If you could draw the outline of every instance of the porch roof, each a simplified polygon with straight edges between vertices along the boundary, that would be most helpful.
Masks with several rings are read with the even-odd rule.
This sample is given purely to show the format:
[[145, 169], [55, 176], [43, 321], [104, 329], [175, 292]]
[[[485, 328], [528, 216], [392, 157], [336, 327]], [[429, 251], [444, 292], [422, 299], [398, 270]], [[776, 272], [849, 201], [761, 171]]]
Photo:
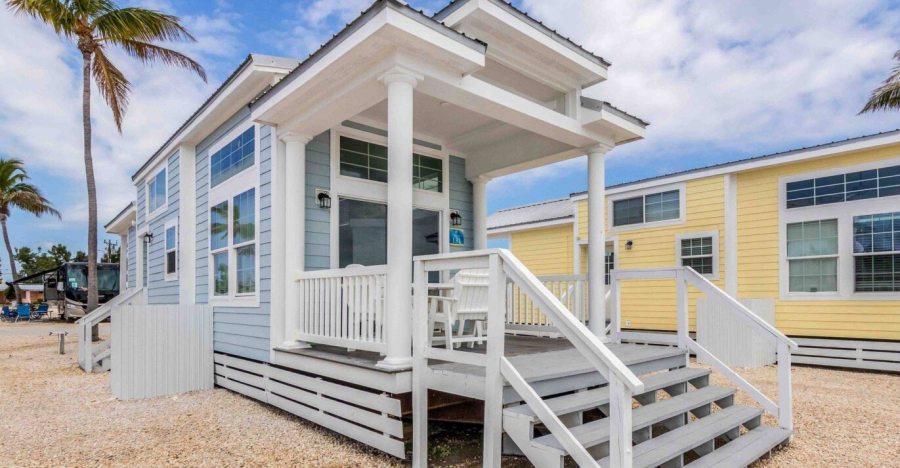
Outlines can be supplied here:
[[499, 210], [488, 217], [488, 227], [489, 233], [512, 227], [557, 221], [567, 221], [574, 218], [573, 201], [568, 197]]

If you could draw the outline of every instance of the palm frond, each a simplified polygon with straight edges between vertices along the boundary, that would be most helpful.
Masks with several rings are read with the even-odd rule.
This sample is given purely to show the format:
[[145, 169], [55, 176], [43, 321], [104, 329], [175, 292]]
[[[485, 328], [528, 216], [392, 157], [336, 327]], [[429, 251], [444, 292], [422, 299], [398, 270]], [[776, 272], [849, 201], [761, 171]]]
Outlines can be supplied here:
[[181, 67], [197, 73], [206, 82], [207, 76], [203, 67], [198, 63], [185, 55], [167, 48], [144, 42], [129, 40], [111, 40], [110, 42], [121, 46], [130, 56], [135, 58], [146, 64], [159, 61], [167, 65]]
[[117, 8], [115, 3], [111, 0], [68, 0], [77, 17], [93, 18], [114, 10]]
[[[859, 113], [860, 114], [871, 112], [894, 110], [900, 109], [900, 63], [899, 63], [892, 68], [888, 77], [881, 86], [875, 89], [864, 107]], [[900, 62], [900, 50], [894, 53], [894, 60]]]
[[64, 2], [60, 0], [7, 0], [7, 7], [16, 14], [23, 14], [42, 21], [53, 27], [56, 33], [66, 36], [71, 36], [76, 23], [77, 16], [69, 7], [68, 2]]
[[9, 216], [12, 207], [40, 216], [47, 214], [61, 219], [60, 214], [44, 196], [38, 187], [28, 183], [29, 178], [23, 164], [22, 160], [15, 158], [6, 159], [0, 158], [0, 217], [4, 218]]
[[128, 94], [130, 90], [130, 83], [124, 76], [119, 69], [114, 66], [107, 58], [102, 47], [98, 47], [94, 53], [92, 64], [92, 74], [97, 85], [100, 93], [111, 109], [113, 113], [114, 120], [120, 133], [123, 118], [128, 104]]
[[112, 40], [132, 40], [144, 42], [165, 41], [195, 41], [194, 37], [182, 26], [178, 17], [147, 9], [134, 7], [127, 7], [109, 11], [95, 18], [92, 24], [100, 37]]

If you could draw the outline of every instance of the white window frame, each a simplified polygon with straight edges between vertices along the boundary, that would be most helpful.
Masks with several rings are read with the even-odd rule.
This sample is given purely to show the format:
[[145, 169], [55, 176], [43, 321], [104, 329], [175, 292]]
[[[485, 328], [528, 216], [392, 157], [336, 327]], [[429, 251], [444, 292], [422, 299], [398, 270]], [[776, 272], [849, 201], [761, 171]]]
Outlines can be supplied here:
[[[212, 155], [253, 126], [255, 127], [254, 164], [246, 169], [209, 190], [207, 209], [207, 224], [211, 225], [210, 210], [224, 201], [228, 203], [227, 219], [227, 234], [228, 246], [224, 249], [219, 249], [214, 252], [212, 248], [212, 236], [210, 232], [207, 239], [208, 261], [208, 295], [210, 304], [220, 306], [253, 308], [259, 307], [260, 287], [260, 169], [259, 126], [251, 122], [237, 127], [222, 137], [208, 149], [207, 155]], [[252, 189], [254, 190], [254, 205], [255, 227], [254, 240], [235, 245], [233, 241], [233, 219], [234, 197]], [[253, 293], [237, 294], [237, 249], [255, 244], [255, 287]], [[228, 294], [224, 296], [216, 295], [213, 262], [214, 254], [228, 251]], [[211, 187], [211, 173], [206, 178]]]
[[711, 231], [702, 231], [676, 234], [675, 239], [675, 245], [677, 266], [683, 266], [681, 246], [681, 240], [712, 237], [712, 258], [713, 274], [703, 274], [704, 277], [713, 281], [720, 280], [720, 251], [719, 230], [713, 230]]
[[[866, 301], [900, 301], [900, 293], [890, 292], [855, 292], [855, 256], [853, 250], [853, 217], [896, 212], [900, 196], [894, 196], [788, 209], [786, 207], [786, 187], [787, 183], [808, 179], [891, 166], [900, 164], [900, 157], [873, 162], [781, 177], [778, 181], [779, 197], [779, 296], [782, 301], [828, 301], [843, 300]], [[787, 258], [787, 225], [800, 222], [838, 219], [838, 292], [805, 293], [789, 291], [789, 268]]]
[[[180, 268], [179, 250], [179, 219], [176, 217], [166, 222], [164, 226], [163, 235], [163, 248], [164, 252], [163, 259], [163, 263], [164, 281], [169, 282], [178, 280]], [[167, 249], [168, 239], [168, 230], [174, 227], [175, 233], [175, 245], [173, 249]], [[175, 251], [175, 269], [174, 273], [168, 273], [168, 257], [169, 253]]]
[[[144, 194], [147, 217], [147, 222], [155, 219], [167, 211], [168, 207], [168, 190], [169, 180], [171, 175], [168, 170], [169, 164], [169, 158], [162, 160], [162, 167], [152, 173], [144, 182], [145, 190]], [[155, 182], [156, 177], [165, 170], [164, 197], [163, 203], [153, 211], [151, 211], [150, 204], [150, 187], [151, 183]]]
[[[855, 289], [856, 285], [856, 271], [855, 264], [856, 258], [863, 257], [888, 256], [900, 255], [900, 249], [896, 249], [888, 252], [871, 252], [859, 253], [853, 252], [853, 262], [854, 267], [853, 272], [853, 284], [854, 294], [858, 294]], [[892, 292], [876, 292], [863, 292], [869, 294], [892, 294]], [[879, 214], [891, 214], [900, 212], [900, 208], [899, 210], [894, 212], [878, 213]], [[855, 229], [855, 226], [851, 225], [851, 229]], [[859, 216], [867, 216], [865, 215], [856, 215]]]
[[[330, 211], [330, 266], [334, 269], [339, 268], [339, 199], [347, 198], [388, 205], [387, 195], [388, 183], [353, 177], [340, 174], [340, 136], [385, 146], [389, 145], [387, 137], [377, 134], [340, 125], [330, 130], [330, 184], [329, 193], [332, 200]], [[445, 231], [450, 225], [450, 151], [444, 143], [431, 138], [414, 135], [414, 138], [435, 143], [443, 148], [439, 150], [414, 143], [412, 152], [442, 160], [443, 192], [436, 192], [412, 187], [413, 180], [408, 180], [413, 192], [413, 207], [440, 212], [441, 221], [439, 246], [442, 254], [450, 251], [449, 236]], [[371, 127], [380, 129], [375, 122], [353, 119], [358, 122]], [[456, 151], [452, 153], [462, 158]]]
[[[640, 229], [645, 229], [683, 224], [686, 222], [686, 184], [682, 182], [678, 183], [656, 186], [639, 190], [624, 192], [607, 196], [607, 232], [621, 232]], [[639, 197], [644, 199], [643, 203], [644, 219], [646, 219], [646, 196], [675, 190], [679, 191], [679, 217], [674, 219], [651, 222], [645, 222], [619, 226], [614, 226], [614, 212], [613, 208], [615, 202]]]

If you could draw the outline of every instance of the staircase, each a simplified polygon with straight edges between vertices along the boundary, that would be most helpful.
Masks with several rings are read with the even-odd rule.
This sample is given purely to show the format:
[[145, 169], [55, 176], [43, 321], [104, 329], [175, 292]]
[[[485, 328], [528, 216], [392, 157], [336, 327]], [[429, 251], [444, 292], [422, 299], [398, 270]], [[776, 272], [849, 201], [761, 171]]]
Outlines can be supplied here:
[[[743, 467], [769, 454], [772, 449], [789, 441], [792, 430], [761, 425], [762, 409], [734, 404], [735, 389], [709, 385], [710, 370], [700, 368], [683, 367], [640, 377], [644, 385], [643, 393], [633, 395], [638, 405], [632, 412], [633, 467], [650, 468], [660, 466], [667, 468], [682, 467], [689, 461], [689, 467]], [[590, 453], [601, 467], [609, 467], [610, 417], [610, 387], [605, 385], [543, 398], [547, 406], [567, 427], [578, 443]], [[558, 438], [548, 431], [528, 404], [506, 407], [503, 412], [503, 429], [519, 450], [538, 468], [562, 468], [570, 454]]]
[[78, 363], [86, 373], [109, 371], [111, 366], [111, 338], [96, 343], [92, 341], [92, 329], [103, 321], [110, 317], [113, 308], [117, 306], [143, 304], [143, 288], [133, 288], [125, 291], [80, 319], [76, 323], [80, 328], [78, 351]]

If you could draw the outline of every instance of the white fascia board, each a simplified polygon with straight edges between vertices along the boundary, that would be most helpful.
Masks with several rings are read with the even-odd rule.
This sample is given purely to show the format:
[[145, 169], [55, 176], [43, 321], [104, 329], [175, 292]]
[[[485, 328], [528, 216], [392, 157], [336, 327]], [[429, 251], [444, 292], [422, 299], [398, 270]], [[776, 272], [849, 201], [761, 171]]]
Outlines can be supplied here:
[[128, 229], [136, 218], [136, 206], [132, 203], [129, 208], [118, 215], [105, 226], [105, 232], [109, 234], [127, 234]]
[[466, 164], [466, 177], [470, 179], [481, 176], [488, 176], [494, 178], [511, 174], [552, 164], [585, 155], [584, 149], [575, 148], [570, 150], [526, 161], [517, 162], [511, 160], [517, 156], [509, 153], [499, 154], [494, 158], [489, 160], [485, 158], [473, 158]]
[[471, 69], [466, 74], [471, 73], [485, 66], [485, 55], [457, 41], [452, 39], [441, 33], [395, 10], [389, 8], [384, 11], [387, 12], [386, 23], [416, 37], [421, 40], [425, 41], [434, 46], [449, 52], [458, 58], [468, 62]]
[[[744, 162], [738, 162], [708, 169], [703, 169], [683, 174], [676, 174], [642, 182], [617, 187], [607, 188], [606, 195], [618, 194], [641, 190], [658, 186], [733, 173], [791, 164], [802, 161], [829, 157], [856, 152], [875, 149], [882, 147], [900, 144], [900, 132], [887, 135], [878, 135], [858, 141], [850, 142], [822, 148], [814, 148], [797, 150], [789, 154], [778, 154]], [[569, 197], [574, 201], [587, 199], [587, 194], [581, 193]]]
[[596, 110], [582, 107], [580, 121], [584, 127], [599, 132], [604, 132], [604, 126], [613, 126], [612, 133], [624, 133], [625, 138], [617, 139], [616, 144], [625, 143], [644, 138], [646, 134], [646, 128], [611, 112]]
[[574, 216], [553, 220], [520, 224], [512, 226], [493, 228], [488, 229], [488, 236], [498, 236], [501, 234], [507, 234], [513, 232], [532, 230], [558, 226], [570, 224], [574, 223]]

